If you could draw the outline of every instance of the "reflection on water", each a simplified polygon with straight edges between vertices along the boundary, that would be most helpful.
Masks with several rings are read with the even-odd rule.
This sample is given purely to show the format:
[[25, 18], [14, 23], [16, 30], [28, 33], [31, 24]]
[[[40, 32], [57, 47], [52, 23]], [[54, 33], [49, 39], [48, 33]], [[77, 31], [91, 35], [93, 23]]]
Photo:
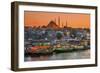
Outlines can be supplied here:
[[25, 57], [25, 59], [23, 60], [28, 61], [39, 61], [52, 60], [60, 60], [73, 59], [85, 59], [90, 58], [90, 49], [86, 50], [80, 51], [69, 52], [63, 53], [61, 53], [49, 55], [41, 56], [37, 57], [33, 57], [29, 56]]

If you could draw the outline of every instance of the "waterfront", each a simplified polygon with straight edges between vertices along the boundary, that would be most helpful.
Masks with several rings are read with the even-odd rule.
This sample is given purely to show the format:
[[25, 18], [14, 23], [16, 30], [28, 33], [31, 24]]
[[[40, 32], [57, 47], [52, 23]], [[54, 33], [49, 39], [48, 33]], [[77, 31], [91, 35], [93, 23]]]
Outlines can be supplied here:
[[[62, 18], [62, 14], [61, 16], [57, 16], [55, 17], [57, 18], [53, 17], [55, 20], [50, 19], [46, 21], [47, 23], [45, 24], [41, 22], [40, 21], [40, 25], [36, 25], [39, 23], [32, 23], [32, 25], [31, 26], [27, 26], [26, 27], [27, 23], [25, 23], [26, 25], [24, 27], [24, 61], [37, 61], [54, 60], [59, 60], [76, 59], [85, 59], [90, 57], [90, 53], [89, 49], [91, 49], [90, 46], [90, 28], [88, 27], [83, 26], [79, 27], [79, 25], [84, 24], [82, 23], [77, 26], [73, 27], [72, 24], [69, 24], [67, 19], [66, 18], [64, 22]], [[45, 19], [43, 20], [46, 20], [48, 16], [47, 16], [43, 18]], [[68, 15], [64, 15], [65, 17]], [[53, 14], [51, 13], [50, 13], [51, 15]], [[38, 16], [37, 14], [36, 18]], [[35, 16], [31, 17], [34, 18], [34, 17]], [[35, 20], [36, 19], [32, 20], [35, 21]], [[76, 22], [72, 23], [75, 25], [74, 23]], [[37, 22], [39, 21], [38, 19]], [[72, 20], [71, 22], [73, 22]], [[78, 20], [77, 22], [79, 22]], [[89, 23], [88, 24], [89, 26]]]
[[30, 61], [40, 61], [53, 60], [65, 60], [78, 59], [86, 59], [90, 58], [90, 49], [86, 50], [77, 51], [69, 52], [61, 53], [49, 55], [40, 56], [36, 57], [32, 56], [25, 56], [24, 61], [27, 61], [25, 62]]

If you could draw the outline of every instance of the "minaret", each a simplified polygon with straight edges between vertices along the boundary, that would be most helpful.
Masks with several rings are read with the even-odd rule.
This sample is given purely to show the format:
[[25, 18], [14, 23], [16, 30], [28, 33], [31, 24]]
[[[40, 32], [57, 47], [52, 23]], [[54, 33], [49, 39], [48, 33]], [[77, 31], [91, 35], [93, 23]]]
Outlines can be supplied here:
[[62, 23], [62, 29], [64, 26], [62, 21]]
[[56, 21], [56, 17], [54, 21], [57, 25]]
[[60, 15], [58, 18], [58, 24], [60, 28]]
[[66, 29], [67, 27], [67, 19], [66, 21]]

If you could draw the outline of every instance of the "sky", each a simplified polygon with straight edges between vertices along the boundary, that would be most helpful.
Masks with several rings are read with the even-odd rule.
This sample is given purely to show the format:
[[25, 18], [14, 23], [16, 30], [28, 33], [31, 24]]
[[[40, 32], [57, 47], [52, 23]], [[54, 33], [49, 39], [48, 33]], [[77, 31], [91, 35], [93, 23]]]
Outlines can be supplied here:
[[39, 12], [29, 11], [25, 11], [24, 14], [24, 25], [27, 26], [36, 26], [36, 27], [45, 25], [46, 27], [48, 25], [50, 21], [55, 21], [57, 25], [59, 25], [58, 22], [58, 18], [60, 18], [60, 28], [61, 26], [63, 25], [61, 24], [66, 25], [66, 22], [68, 27], [77, 28], [90, 28], [90, 14], [86, 14], [74, 13], [66, 13], [52, 12]]

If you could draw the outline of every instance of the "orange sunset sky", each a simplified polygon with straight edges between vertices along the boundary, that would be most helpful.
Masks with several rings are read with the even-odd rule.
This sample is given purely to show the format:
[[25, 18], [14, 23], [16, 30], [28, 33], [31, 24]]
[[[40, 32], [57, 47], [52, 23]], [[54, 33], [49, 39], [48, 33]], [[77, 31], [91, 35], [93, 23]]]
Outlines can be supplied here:
[[51, 20], [56, 21], [56, 22], [58, 26], [58, 19], [60, 16], [60, 24], [63, 25], [61, 24], [66, 25], [66, 21], [67, 22], [67, 26], [69, 27], [78, 28], [90, 28], [90, 15], [89, 14], [85, 14], [73, 13], [61, 13], [47, 12], [37, 12], [25, 11], [24, 14], [24, 20], [25, 26], [37, 26], [35, 27], [46, 25], [44, 26], [48, 25], [48, 24]]

